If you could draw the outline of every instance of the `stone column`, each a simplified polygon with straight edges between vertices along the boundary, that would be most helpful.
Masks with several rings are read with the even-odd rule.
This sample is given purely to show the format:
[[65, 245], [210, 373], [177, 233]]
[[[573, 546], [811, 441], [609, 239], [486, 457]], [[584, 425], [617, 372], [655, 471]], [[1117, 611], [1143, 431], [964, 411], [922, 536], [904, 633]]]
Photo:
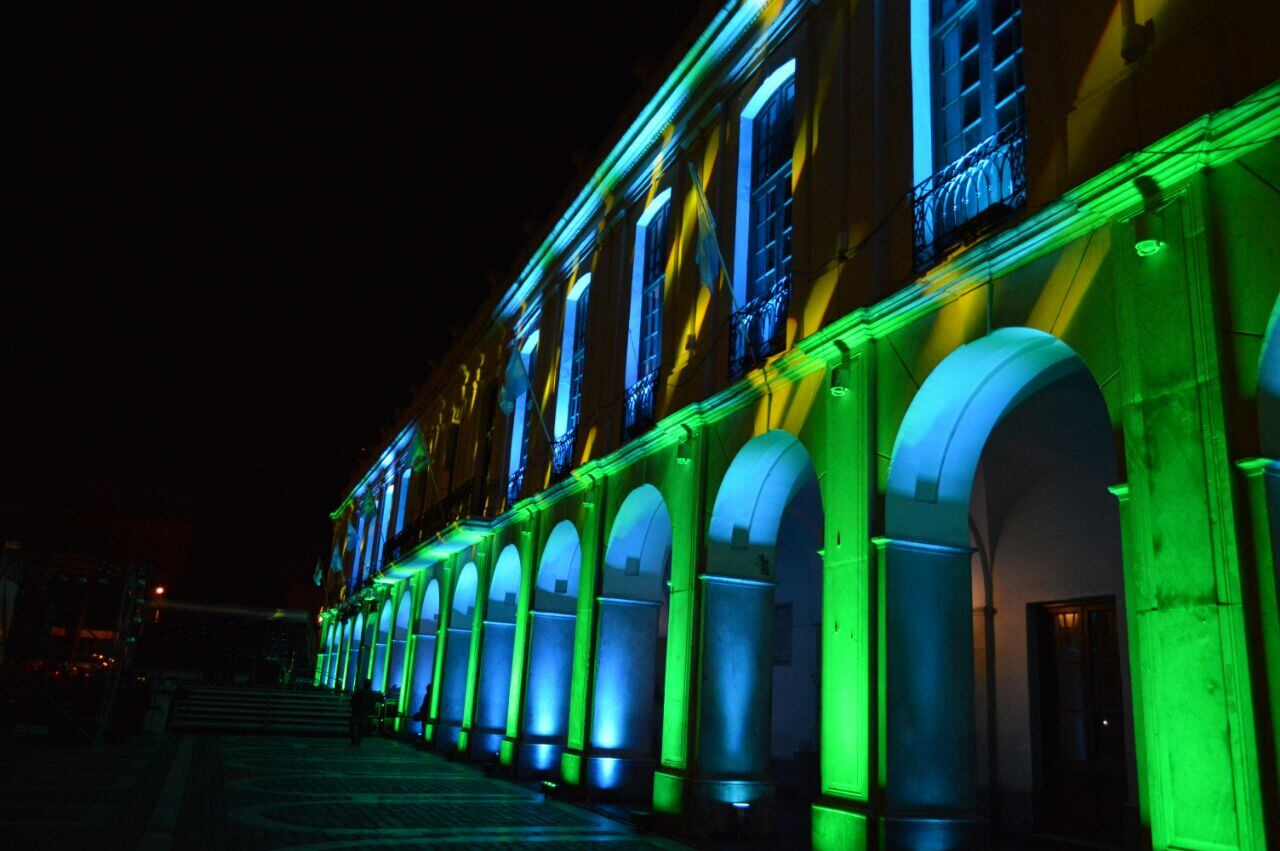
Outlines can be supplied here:
[[585, 779], [587, 789], [627, 799], [646, 797], [652, 790], [654, 709], [654, 692], [659, 602], [600, 596], [598, 600], [598, 630], [593, 707]]
[[885, 613], [886, 703], [886, 845], [891, 849], [980, 847], [976, 792], [974, 685], [970, 549], [891, 539], [886, 544]]
[[497, 757], [506, 728], [515, 627], [514, 623], [483, 621], [482, 642], [474, 724], [468, 744], [471, 758], [482, 761]]
[[569, 613], [530, 611], [529, 657], [523, 716], [518, 745], [517, 776], [559, 776], [560, 758], [566, 741], [574, 644], [575, 616]]
[[1262, 457], [1236, 462], [1243, 474], [1248, 508], [1248, 519], [1252, 532], [1258, 621], [1261, 635], [1271, 728], [1272, 761], [1270, 767], [1264, 762], [1259, 766], [1265, 782], [1276, 782], [1276, 776], [1280, 771], [1280, 580], [1277, 576], [1280, 548], [1280, 462]]

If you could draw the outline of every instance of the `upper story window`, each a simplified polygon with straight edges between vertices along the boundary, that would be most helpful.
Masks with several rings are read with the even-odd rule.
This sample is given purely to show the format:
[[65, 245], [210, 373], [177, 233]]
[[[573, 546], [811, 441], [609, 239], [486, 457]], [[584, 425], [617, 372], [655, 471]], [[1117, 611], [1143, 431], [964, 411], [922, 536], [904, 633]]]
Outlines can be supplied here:
[[634, 256], [628, 331], [627, 370], [627, 388], [624, 407], [624, 439], [640, 433], [653, 423], [653, 391], [657, 379], [662, 350], [663, 311], [670, 249], [669, 238], [669, 214], [671, 190], [665, 189], [650, 201], [638, 220]]
[[585, 362], [588, 308], [591, 274], [580, 275], [566, 296], [555, 418], [555, 440], [552, 459], [553, 473], [561, 475], [572, 467], [578, 424], [580, 419], [582, 386]]
[[532, 377], [536, 366], [536, 355], [539, 338], [539, 331], [533, 330], [520, 345], [517, 354], [508, 364], [508, 374], [515, 370], [516, 376], [507, 375], [508, 384], [520, 387], [514, 399], [508, 473], [508, 502], [515, 502], [522, 488], [524, 472], [528, 460], [530, 441], [537, 402], [533, 395], [534, 390]]
[[927, 264], [948, 248], [978, 235], [1001, 213], [1025, 203], [1026, 187], [1025, 162], [1024, 91], [1022, 68], [1021, 15], [1019, 0], [912, 0], [912, 71], [915, 173], [915, 244], [917, 265]]
[[795, 59], [772, 71], [743, 108], [740, 125], [734, 270], [735, 311], [731, 325], [730, 373], [733, 378], [762, 363], [765, 358], [782, 350], [785, 345], [785, 317], [791, 294], [792, 238], [792, 164], [795, 141]]

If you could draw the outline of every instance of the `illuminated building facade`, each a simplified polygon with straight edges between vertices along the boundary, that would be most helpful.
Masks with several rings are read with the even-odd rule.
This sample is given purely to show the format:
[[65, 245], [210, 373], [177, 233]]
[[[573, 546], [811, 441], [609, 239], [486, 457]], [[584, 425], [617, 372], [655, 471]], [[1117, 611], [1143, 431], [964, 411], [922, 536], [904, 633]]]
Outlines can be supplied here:
[[1280, 658], [1275, 551], [1280, 549], [1280, 350], [1274, 325], [1280, 280], [1280, 66], [1274, 9], [1196, 0], [1073, 3], [961, 0], [859, 3], [739, 0], [706, 10], [662, 82], [503, 291], [487, 303], [419, 393], [395, 436], [337, 509], [317, 679], [342, 690], [364, 677], [399, 696], [402, 729], [524, 776], [554, 777], [568, 794], [646, 801], [673, 826], [693, 832], [772, 830], [783, 808], [799, 807], [817, 848], [981, 848], [989, 836], [1062, 835], [1115, 845], [1259, 850], [1276, 841]]

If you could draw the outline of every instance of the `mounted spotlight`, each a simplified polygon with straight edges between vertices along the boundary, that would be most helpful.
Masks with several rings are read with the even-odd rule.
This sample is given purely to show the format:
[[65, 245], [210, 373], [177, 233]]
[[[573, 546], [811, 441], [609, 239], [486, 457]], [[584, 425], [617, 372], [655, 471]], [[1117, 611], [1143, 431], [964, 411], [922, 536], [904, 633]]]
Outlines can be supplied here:
[[1154, 210], [1141, 213], [1134, 220], [1134, 248], [1139, 257], [1150, 257], [1162, 251], [1166, 246], [1163, 214], [1161, 210]]
[[841, 365], [831, 369], [830, 376], [830, 394], [837, 398], [845, 396], [849, 391], [849, 374], [848, 367]]
[[1143, 211], [1133, 219], [1135, 251], [1139, 257], [1150, 257], [1162, 251], [1166, 246], [1163, 211], [1168, 202], [1165, 198], [1157, 182], [1150, 175], [1140, 175], [1134, 179], [1133, 183], [1143, 200]]

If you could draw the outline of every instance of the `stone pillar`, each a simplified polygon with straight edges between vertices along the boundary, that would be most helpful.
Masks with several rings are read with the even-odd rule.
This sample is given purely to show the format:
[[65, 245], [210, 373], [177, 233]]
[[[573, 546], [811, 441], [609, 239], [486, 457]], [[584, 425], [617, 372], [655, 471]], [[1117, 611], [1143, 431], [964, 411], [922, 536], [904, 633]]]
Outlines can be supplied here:
[[421, 721], [413, 720], [412, 716], [422, 708], [423, 701], [433, 677], [436, 645], [436, 635], [414, 635], [413, 642], [413, 673], [407, 687], [412, 690], [407, 697], [405, 705], [411, 720], [409, 726], [410, 731], [415, 734], [421, 733], [423, 725]]
[[531, 611], [528, 671], [523, 715], [518, 745], [517, 777], [558, 776], [567, 733], [576, 616], [568, 613]]
[[655, 673], [659, 603], [604, 596], [598, 598], [598, 630], [593, 709], [584, 785], [591, 791], [625, 799], [645, 798], [652, 790]]
[[1280, 580], [1277, 576], [1280, 548], [1280, 462], [1263, 458], [1241, 460], [1236, 464], [1243, 474], [1247, 500], [1249, 525], [1252, 530], [1257, 607], [1256, 612], [1265, 664], [1264, 669], [1270, 714], [1271, 765], [1262, 760], [1259, 768], [1265, 782], [1275, 783], [1280, 769]]
[[700, 577], [703, 583], [701, 676], [697, 734], [697, 778], [692, 785], [691, 817], [694, 830], [718, 833], [737, 830], [751, 835], [771, 832], [775, 785], [769, 775], [772, 683], [774, 582], [705, 574]]
[[888, 540], [886, 549], [885, 610], [886, 703], [886, 847], [897, 849], [981, 847], [981, 826], [977, 819], [975, 718], [970, 550], [902, 540]]
[[474, 724], [468, 743], [471, 758], [482, 761], [497, 757], [506, 728], [515, 627], [514, 623], [483, 621], [482, 642]]
[[447, 633], [438, 716], [439, 721], [434, 742], [437, 749], [443, 751], [456, 751], [460, 734], [465, 695], [467, 670], [470, 653], [471, 629], [449, 627]]

